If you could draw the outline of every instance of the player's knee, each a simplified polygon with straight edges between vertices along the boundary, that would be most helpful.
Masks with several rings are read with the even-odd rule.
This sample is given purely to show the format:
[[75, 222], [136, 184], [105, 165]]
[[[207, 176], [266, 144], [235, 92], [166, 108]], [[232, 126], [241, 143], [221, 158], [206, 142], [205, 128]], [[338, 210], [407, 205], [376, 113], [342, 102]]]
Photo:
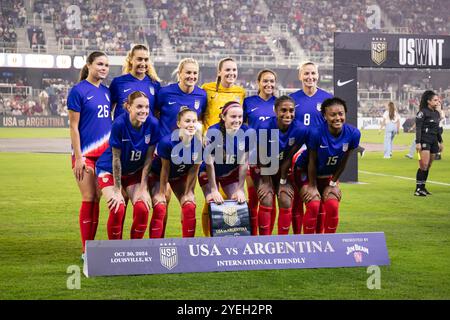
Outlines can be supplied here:
[[280, 208], [291, 208], [292, 206], [293, 201], [293, 197], [288, 194], [289, 193], [284, 192], [280, 192], [279, 197], [278, 199]]

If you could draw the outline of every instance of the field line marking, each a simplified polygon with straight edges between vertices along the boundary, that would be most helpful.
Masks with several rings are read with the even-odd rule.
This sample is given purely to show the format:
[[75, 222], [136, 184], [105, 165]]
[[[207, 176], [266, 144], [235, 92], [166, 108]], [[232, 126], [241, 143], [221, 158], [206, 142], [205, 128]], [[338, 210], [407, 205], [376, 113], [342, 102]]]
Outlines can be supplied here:
[[[414, 178], [400, 176], [394, 175], [385, 174], [372, 172], [361, 170], [357, 170], [360, 172], [366, 174], [379, 176], [390, 177], [407, 180], [416, 181], [416, 179]], [[427, 183], [435, 184], [439, 185], [450, 186], [450, 184], [448, 183], [441, 182], [435, 181], [427, 180]]]

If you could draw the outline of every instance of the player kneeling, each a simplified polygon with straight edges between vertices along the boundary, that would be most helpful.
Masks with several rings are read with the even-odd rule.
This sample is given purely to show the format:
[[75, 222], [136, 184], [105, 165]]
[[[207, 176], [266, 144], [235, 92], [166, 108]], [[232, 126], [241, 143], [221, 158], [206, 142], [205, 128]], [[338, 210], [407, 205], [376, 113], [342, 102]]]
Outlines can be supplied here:
[[144, 93], [137, 91], [129, 95], [125, 105], [128, 111], [119, 116], [113, 123], [109, 142], [110, 146], [97, 161], [96, 168], [98, 184], [107, 201], [110, 212], [107, 224], [108, 239], [122, 239], [123, 223], [125, 216], [125, 208], [122, 187], [133, 203], [133, 222], [130, 235], [131, 239], [141, 239], [144, 235], [148, 225], [149, 205], [150, 199], [147, 187], [147, 178], [156, 144], [159, 138], [159, 129], [157, 119], [149, 115], [149, 100]]
[[312, 130], [307, 141], [307, 149], [297, 159], [294, 169], [294, 183], [300, 190], [301, 196], [305, 204], [306, 210], [303, 220], [303, 230], [304, 234], [315, 233], [320, 204], [322, 200], [325, 213], [324, 228], [325, 233], [335, 233], [338, 225], [338, 211], [341, 198], [341, 192], [339, 188], [338, 179], [344, 170], [351, 152], [358, 147], [361, 134], [359, 130], [351, 125], [345, 123], [347, 109], [345, 101], [336, 97], [325, 100], [322, 104], [321, 111], [326, 120], [321, 126]]
[[[250, 128], [243, 124], [243, 111], [242, 106], [238, 103], [233, 101], [225, 104], [222, 109], [220, 116], [220, 122], [210, 127], [207, 132], [208, 145], [205, 150], [206, 156], [205, 162], [201, 164], [199, 175], [199, 182], [205, 196], [207, 202], [223, 203], [224, 199], [218, 189], [220, 184], [227, 198], [235, 200], [243, 204], [246, 200], [244, 186], [248, 162], [249, 141], [244, 133]], [[223, 151], [216, 155], [216, 148]], [[208, 151], [208, 146], [215, 147]], [[207, 230], [209, 235], [211, 230]]]
[[194, 192], [198, 171], [201, 163], [202, 151], [201, 133], [197, 132], [197, 113], [186, 107], [181, 107], [177, 117], [177, 125], [179, 129], [163, 137], [158, 144], [155, 159], [152, 164], [149, 180], [150, 190], [154, 207], [153, 214], [150, 225], [150, 238], [163, 238], [165, 234], [165, 230], [167, 219], [167, 203], [166, 196], [167, 192], [166, 187], [168, 182], [181, 205], [181, 213], [182, 237], [195, 237], [196, 217], [195, 212], [196, 208]]

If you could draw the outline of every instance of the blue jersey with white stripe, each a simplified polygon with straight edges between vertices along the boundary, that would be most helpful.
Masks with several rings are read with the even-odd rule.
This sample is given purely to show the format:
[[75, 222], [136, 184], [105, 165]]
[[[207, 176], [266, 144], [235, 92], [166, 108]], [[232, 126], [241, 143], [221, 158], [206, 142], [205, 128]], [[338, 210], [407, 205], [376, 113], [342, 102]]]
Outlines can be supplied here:
[[185, 106], [197, 113], [198, 119], [200, 119], [206, 109], [207, 99], [206, 91], [197, 86], [196, 85], [191, 93], [186, 93], [181, 90], [178, 83], [174, 83], [167, 86], [160, 88], [162, 89], [158, 92], [157, 99], [156, 110], [160, 111], [160, 117], [161, 135], [164, 136], [170, 134], [175, 129], [177, 129], [177, 116], [181, 107]]
[[276, 115], [275, 114], [274, 108], [276, 97], [273, 96], [267, 100], [262, 99], [259, 95], [254, 95], [244, 99], [243, 107], [244, 113], [244, 122], [248, 123], [249, 127], [256, 128], [260, 122], [265, 121]]
[[352, 125], [345, 123], [339, 136], [335, 137], [329, 131], [327, 123], [323, 123], [320, 127], [312, 130], [307, 142], [307, 149], [298, 157], [295, 165], [307, 171], [308, 159], [308, 150], [316, 150], [317, 154], [317, 177], [326, 177], [331, 176], [335, 173], [341, 162], [347, 150], [352, 150], [358, 147], [361, 135], [360, 131]]
[[110, 104], [110, 92], [108, 88], [102, 84], [98, 87], [87, 81], [83, 80], [74, 86], [70, 91], [67, 100], [67, 105], [69, 110], [80, 113], [79, 125], [78, 126], [80, 136], [81, 152], [84, 157], [99, 157], [107, 147], [111, 129]]
[[142, 80], [137, 79], [129, 73], [124, 75], [114, 78], [110, 85], [111, 97], [111, 105], [117, 104], [114, 111], [114, 120], [125, 111], [124, 107], [124, 103], [127, 101], [128, 95], [136, 91], [140, 91], [147, 95], [149, 100], [149, 104], [152, 115], [154, 115], [154, 110], [156, 102], [156, 98], [157, 94], [160, 89], [160, 82], [152, 80], [147, 74]]
[[108, 148], [97, 161], [96, 166], [97, 173], [104, 171], [112, 173], [112, 163], [113, 157], [112, 152], [112, 148], [116, 148], [121, 150], [121, 167], [122, 175], [129, 175], [143, 168], [146, 156], [149, 146], [156, 144], [160, 137], [159, 132], [159, 128], [157, 119], [150, 115], [138, 130], [131, 125], [129, 112], [125, 112], [116, 119], [113, 124], [109, 141], [110, 146]]
[[[261, 158], [261, 144], [262, 142], [267, 151], [267, 156], [271, 157], [272, 151], [272, 146], [278, 144], [279, 149], [277, 158], [280, 162], [284, 160], [284, 158], [295, 145], [303, 145], [307, 140], [309, 133], [308, 128], [297, 122], [292, 122], [286, 131], [282, 132], [279, 128], [277, 122], [277, 117], [273, 117], [268, 120], [263, 122], [257, 127], [259, 155]], [[260, 141], [263, 139], [262, 132], [263, 129], [267, 130], [267, 141]], [[273, 131], [274, 129], [278, 131]]]
[[303, 90], [299, 90], [289, 95], [295, 102], [295, 119], [300, 122], [306, 126], [310, 126], [314, 128], [320, 126], [325, 120], [320, 111], [322, 102], [327, 99], [333, 97], [331, 94], [319, 88], [318, 87], [316, 93], [311, 97], [305, 94]]
[[159, 176], [162, 169], [162, 163], [161, 159], [170, 160], [170, 168], [169, 179], [171, 179], [186, 175], [191, 167], [196, 163], [201, 163], [202, 155], [202, 146], [201, 141], [194, 137], [188, 145], [184, 145], [178, 138], [175, 142], [171, 140], [171, 134], [162, 137], [158, 144], [155, 157], [152, 163], [151, 171]]
[[[243, 124], [240, 129], [242, 129], [235, 136], [227, 135], [226, 139], [228, 139], [228, 145], [233, 147], [233, 149], [229, 151], [227, 149], [227, 144], [226, 140], [224, 145], [222, 140], [218, 142], [220, 148], [223, 148], [223, 152], [221, 159], [218, 159], [215, 153], [216, 149], [213, 149], [212, 155], [215, 156], [214, 166], [214, 170], [216, 178], [221, 177], [228, 175], [231, 171], [235, 170], [239, 165], [238, 161], [242, 154], [249, 151], [249, 146], [250, 142], [248, 137], [243, 135], [249, 130], [254, 130]], [[215, 142], [215, 133], [220, 132], [220, 124], [218, 123], [208, 128], [206, 135], [208, 140], [208, 144]], [[199, 172], [206, 172], [206, 164], [207, 163], [203, 162], [200, 168]], [[223, 163], [218, 163], [220, 161]], [[225, 158], [223, 156], [224, 154]]]

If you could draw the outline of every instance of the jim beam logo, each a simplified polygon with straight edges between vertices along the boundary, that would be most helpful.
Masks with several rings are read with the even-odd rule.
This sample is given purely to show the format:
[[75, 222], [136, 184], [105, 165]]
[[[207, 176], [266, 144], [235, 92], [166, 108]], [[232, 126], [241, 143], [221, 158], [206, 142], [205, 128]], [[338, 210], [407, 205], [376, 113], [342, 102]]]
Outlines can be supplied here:
[[177, 266], [178, 262], [178, 258], [177, 249], [175, 245], [175, 243], [162, 243], [164, 244], [160, 244], [160, 249], [159, 247], [160, 255], [160, 261], [162, 266], [169, 270], [170, 270]]
[[365, 254], [369, 255], [369, 249], [363, 246], [361, 246], [357, 244], [354, 245], [350, 247], [347, 247], [347, 250], [346, 255], [354, 254], [353, 255], [356, 263], [362, 263], [363, 257], [363, 253], [367, 253]]
[[387, 45], [386, 38], [372, 38], [371, 49], [371, 58], [374, 63], [378, 65], [380, 65], [386, 61], [387, 55]]
[[445, 40], [443, 39], [435, 39], [413, 38], [399, 38], [399, 64], [403, 66], [407, 65], [410, 66], [443, 66], [443, 47]]
[[230, 206], [226, 207], [223, 207], [222, 209], [224, 222], [231, 227], [235, 225], [238, 221], [238, 219], [237, 208], [234, 206]]

